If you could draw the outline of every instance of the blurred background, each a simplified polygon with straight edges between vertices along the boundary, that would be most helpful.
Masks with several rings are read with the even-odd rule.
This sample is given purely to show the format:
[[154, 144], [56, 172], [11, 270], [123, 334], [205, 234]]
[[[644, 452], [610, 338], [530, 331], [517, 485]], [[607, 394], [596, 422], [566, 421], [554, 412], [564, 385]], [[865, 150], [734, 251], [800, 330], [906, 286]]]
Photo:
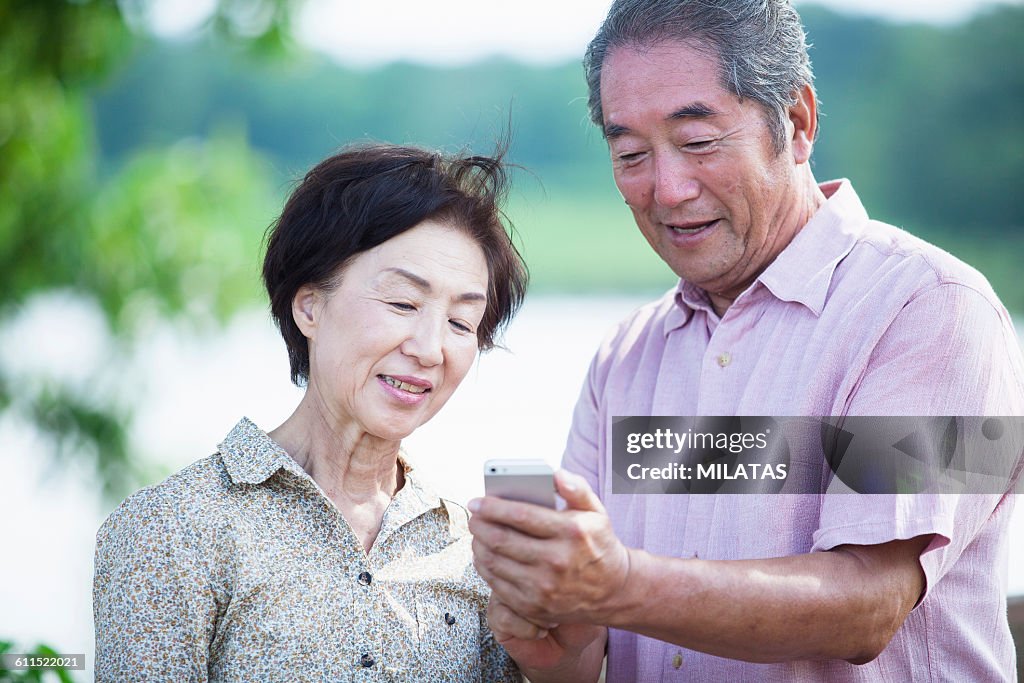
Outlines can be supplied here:
[[[674, 277], [641, 238], [613, 185], [604, 141], [587, 117], [580, 56], [607, 10], [608, 0], [486, 2], [463, 0], [368, 2], [337, 0], [6, 0], [0, 4], [0, 467], [0, 651], [26, 652], [42, 644], [92, 660], [91, 577], [95, 529], [124, 496], [210, 453], [243, 414], [269, 431], [288, 416], [302, 394], [289, 383], [286, 350], [268, 316], [258, 277], [263, 236], [295, 181], [314, 163], [350, 141], [383, 140], [486, 153], [510, 129], [511, 160], [521, 165], [507, 211], [533, 276], [529, 299], [498, 349], [482, 357], [444, 411], [405, 442], [410, 457], [448, 496], [463, 501], [482, 492], [482, 460], [493, 457], [540, 457], [557, 464], [585, 367], [606, 330], [629, 311], [673, 285]], [[899, 225], [949, 250], [986, 274], [1017, 322], [1024, 321], [1024, 282], [1019, 273], [1024, 244], [1024, 4], [971, 1], [836, 0], [802, 5], [824, 118], [813, 161], [817, 178], [850, 177], [873, 217]], [[1009, 593], [1024, 596], [1024, 542], [1012, 549]], [[1024, 515], [1018, 510], [1013, 538], [1024, 541]], [[1024, 623], [1024, 602], [1010, 608]]]

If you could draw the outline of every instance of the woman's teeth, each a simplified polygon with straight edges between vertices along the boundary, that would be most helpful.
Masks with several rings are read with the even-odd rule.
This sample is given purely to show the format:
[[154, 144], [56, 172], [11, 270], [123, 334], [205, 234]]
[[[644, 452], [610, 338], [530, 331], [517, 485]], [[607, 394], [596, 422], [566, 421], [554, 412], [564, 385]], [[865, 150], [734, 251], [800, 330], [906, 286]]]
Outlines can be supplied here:
[[400, 381], [390, 376], [382, 376], [383, 381], [389, 385], [411, 393], [421, 394], [428, 390], [427, 388], [413, 385], [405, 382]]

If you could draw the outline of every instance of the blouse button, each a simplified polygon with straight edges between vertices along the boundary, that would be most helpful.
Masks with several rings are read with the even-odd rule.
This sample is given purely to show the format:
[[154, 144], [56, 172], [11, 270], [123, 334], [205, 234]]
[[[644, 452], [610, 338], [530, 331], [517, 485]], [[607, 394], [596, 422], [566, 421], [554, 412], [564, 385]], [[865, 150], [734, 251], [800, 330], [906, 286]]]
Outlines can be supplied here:
[[717, 360], [720, 367], [725, 368], [730, 364], [731, 360], [731, 356], [728, 352], [724, 352], [719, 356]]
[[369, 586], [372, 581], [372, 577], [370, 573], [366, 571], [364, 571], [359, 574], [357, 579], [359, 584], [365, 586]]
[[449, 626], [455, 625], [456, 621], [455, 617], [450, 614], [446, 612], [444, 616], [445, 623]]
[[368, 653], [365, 653], [361, 655], [359, 662], [361, 666], [365, 668], [369, 668], [374, 666], [375, 662], [374, 658]]
[[674, 669], [680, 669], [683, 663], [683, 658], [682, 654], [677, 652], [677, 653], [673, 655], [672, 661], [672, 665]]

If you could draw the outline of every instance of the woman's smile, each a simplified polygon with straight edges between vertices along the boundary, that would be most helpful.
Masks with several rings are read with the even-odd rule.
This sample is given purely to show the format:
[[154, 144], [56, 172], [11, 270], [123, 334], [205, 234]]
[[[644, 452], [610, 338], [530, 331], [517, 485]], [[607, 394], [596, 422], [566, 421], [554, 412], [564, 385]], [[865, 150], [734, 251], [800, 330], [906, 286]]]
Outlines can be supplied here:
[[433, 385], [428, 381], [412, 377], [385, 375], [381, 374], [376, 376], [386, 392], [401, 402], [411, 405], [415, 405], [425, 400]]

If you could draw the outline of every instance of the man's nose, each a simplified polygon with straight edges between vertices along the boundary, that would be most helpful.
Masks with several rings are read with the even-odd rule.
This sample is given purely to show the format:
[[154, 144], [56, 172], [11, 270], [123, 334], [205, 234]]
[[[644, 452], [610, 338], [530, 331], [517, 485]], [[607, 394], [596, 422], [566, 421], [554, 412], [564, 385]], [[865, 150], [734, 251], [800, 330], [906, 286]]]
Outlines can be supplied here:
[[674, 150], [664, 152], [656, 155], [655, 160], [654, 198], [657, 204], [666, 208], [673, 208], [684, 202], [695, 199], [699, 196], [701, 187], [693, 171], [692, 164], [683, 153]]
[[422, 367], [433, 367], [443, 362], [443, 331], [447, 320], [441, 320], [429, 315], [420, 315], [407, 338], [402, 345], [401, 350], [404, 354], [415, 358]]

